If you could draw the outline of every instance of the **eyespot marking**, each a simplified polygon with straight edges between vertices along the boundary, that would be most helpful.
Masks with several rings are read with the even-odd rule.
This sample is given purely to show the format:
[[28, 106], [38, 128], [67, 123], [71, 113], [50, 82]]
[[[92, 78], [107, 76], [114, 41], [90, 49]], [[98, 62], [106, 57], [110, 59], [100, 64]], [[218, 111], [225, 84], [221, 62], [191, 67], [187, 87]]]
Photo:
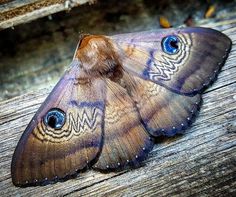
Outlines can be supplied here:
[[65, 113], [60, 109], [58, 108], [53, 108], [49, 110], [46, 114], [43, 119], [45, 125], [50, 127], [54, 129], [61, 129], [65, 123], [66, 117]]
[[163, 51], [168, 54], [170, 55], [175, 54], [179, 51], [179, 40], [177, 36], [173, 35], [168, 35], [170, 36], [165, 37], [162, 39], [162, 43], [161, 43]]

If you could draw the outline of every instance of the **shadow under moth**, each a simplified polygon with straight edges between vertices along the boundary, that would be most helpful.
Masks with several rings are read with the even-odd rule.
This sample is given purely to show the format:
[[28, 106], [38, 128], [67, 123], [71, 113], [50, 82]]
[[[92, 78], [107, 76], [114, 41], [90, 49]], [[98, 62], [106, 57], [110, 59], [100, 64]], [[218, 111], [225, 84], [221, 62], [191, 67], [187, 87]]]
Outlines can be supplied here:
[[65, 179], [87, 168], [103, 171], [110, 171], [131, 166], [138, 166], [140, 162], [144, 160], [153, 147], [154, 139], [160, 136], [172, 136], [178, 133], [182, 133], [191, 123], [194, 116], [198, 112], [202, 92], [215, 78], [226, 59], [231, 47], [231, 40], [224, 34], [212, 29], [196, 27], [197, 28], [187, 28], [160, 30], [123, 34], [111, 36], [95, 35], [82, 35], [71, 64], [65, 73], [35, 115], [24, 132], [15, 150], [12, 161], [11, 170], [13, 184], [17, 186], [42, 185]]

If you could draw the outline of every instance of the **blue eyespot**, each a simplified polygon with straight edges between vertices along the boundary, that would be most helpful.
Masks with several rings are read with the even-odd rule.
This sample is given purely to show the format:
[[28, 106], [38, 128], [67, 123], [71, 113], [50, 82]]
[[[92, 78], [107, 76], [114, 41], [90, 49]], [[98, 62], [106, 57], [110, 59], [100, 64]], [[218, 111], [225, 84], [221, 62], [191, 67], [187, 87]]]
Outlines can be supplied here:
[[176, 54], [178, 52], [179, 48], [178, 44], [179, 42], [179, 40], [177, 36], [171, 35], [170, 36], [164, 37], [162, 40], [162, 48], [165, 53], [172, 55], [172, 54]]
[[49, 110], [45, 116], [44, 119], [44, 123], [45, 125], [50, 127], [54, 129], [61, 129], [65, 123], [65, 113], [61, 110], [57, 108], [52, 108], [54, 109]]

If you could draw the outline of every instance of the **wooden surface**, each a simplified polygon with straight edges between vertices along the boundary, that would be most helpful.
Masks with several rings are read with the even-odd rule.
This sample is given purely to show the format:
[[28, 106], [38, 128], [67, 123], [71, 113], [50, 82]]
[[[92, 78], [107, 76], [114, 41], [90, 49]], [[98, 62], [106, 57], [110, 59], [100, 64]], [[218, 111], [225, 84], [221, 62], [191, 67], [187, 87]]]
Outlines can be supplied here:
[[11, 181], [10, 166], [13, 152], [19, 139], [30, 120], [50, 91], [50, 88], [46, 89], [45, 88], [10, 99], [0, 102], [0, 186], [1, 196], [61, 196], [65, 195], [70, 196], [236, 196], [236, 20], [234, 14], [230, 19], [211, 22], [199, 21], [204, 26], [209, 26], [220, 30], [229, 36], [233, 42], [232, 50], [226, 63], [219, 75], [217, 80], [211, 87], [207, 89], [203, 95], [203, 104], [198, 116], [192, 126], [183, 135], [172, 138], [167, 138], [158, 140], [153, 150], [150, 154], [147, 160], [143, 162], [143, 166], [137, 169], [105, 174], [91, 170], [78, 174], [77, 178], [69, 180], [65, 182], [42, 186], [23, 188], [18, 188], [12, 185]]
[[14, 27], [14, 26], [19, 24], [24, 23], [52, 14], [65, 10], [68, 10], [74, 7], [85, 3], [92, 2], [94, 1], [92, 0], [73, 0], [73, 4], [71, 0], [19, 0], [7, 1], [2, 0], [4, 1], [0, 1], [0, 30], [5, 28]]

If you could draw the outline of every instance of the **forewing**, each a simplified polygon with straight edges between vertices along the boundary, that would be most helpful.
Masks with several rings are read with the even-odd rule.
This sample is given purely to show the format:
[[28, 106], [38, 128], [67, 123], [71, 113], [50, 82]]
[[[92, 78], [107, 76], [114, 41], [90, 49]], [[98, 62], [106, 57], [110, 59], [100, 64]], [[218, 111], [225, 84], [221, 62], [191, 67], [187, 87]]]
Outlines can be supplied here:
[[[194, 28], [170, 29], [155, 31], [150, 31], [137, 33], [123, 34], [111, 37], [111, 39], [116, 42], [118, 47], [124, 69], [131, 73], [144, 79], [152, 81], [169, 89], [177, 93], [189, 95], [194, 95], [199, 93], [213, 81], [222, 65], [224, 64], [231, 47], [231, 40], [224, 34], [212, 29], [204, 28], [199, 28]], [[178, 39], [178, 52], [174, 54], [169, 54], [163, 51], [163, 39], [172, 35], [176, 36]]]
[[[86, 83], [77, 80], [80, 73], [78, 62], [74, 60], [71, 68], [58, 83], [33, 118], [23, 134], [17, 146], [13, 157], [11, 170], [13, 183], [19, 186], [23, 186], [29, 184], [42, 184], [59, 179], [63, 178], [91, 165], [95, 162], [102, 146], [103, 126], [104, 106], [103, 91], [104, 85], [103, 80], [95, 79], [91, 82], [89, 79]], [[59, 109], [65, 113], [65, 123], [62, 128], [58, 129], [51, 128], [44, 122], [45, 114], [52, 109]]]

